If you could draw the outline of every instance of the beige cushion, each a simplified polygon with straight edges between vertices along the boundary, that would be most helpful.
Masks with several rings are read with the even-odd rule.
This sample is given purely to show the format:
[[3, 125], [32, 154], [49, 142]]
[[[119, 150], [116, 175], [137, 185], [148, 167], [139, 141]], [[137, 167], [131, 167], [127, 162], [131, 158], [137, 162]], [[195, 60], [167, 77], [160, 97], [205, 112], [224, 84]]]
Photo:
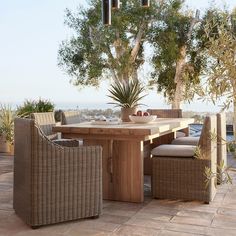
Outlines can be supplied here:
[[172, 142], [172, 144], [177, 145], [192, 145], [197, 146], [199, 142], [199, 139], [201, 138], [197, 137], [181, 137], [174, 139]]
[[186, 135], [184, 132], [178, 131], [176, 133], [176, 138], [183, 137], [187, 136]]
[[151, 151], [151, 154], [154, 156], [160, 156], [177, 157], [193, 157], [195, 152], [196, 146], [186, 145], [173, 145], [169, 144], [167, 145], [161, 145], [155, 148]]

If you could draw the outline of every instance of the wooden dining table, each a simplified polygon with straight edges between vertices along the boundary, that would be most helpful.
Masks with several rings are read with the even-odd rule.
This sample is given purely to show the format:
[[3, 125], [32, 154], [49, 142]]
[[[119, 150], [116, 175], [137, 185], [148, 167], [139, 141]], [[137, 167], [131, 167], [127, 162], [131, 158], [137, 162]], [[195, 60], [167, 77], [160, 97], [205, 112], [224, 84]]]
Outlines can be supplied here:
[[190, 118], [157, 118], [154, 122], [143, 124], [127, 122], [116, 124], [108, 122], [104, 123], [94, 122], [89, 122], [65, 125], [60, 125], [53, 127], [53, 132], [61, 132], [63, 138], [72, 138], [83, 139], [83, 145], [101, 145], [103, 148], [103, 199], [133, 202], [144, 202], [144, 158], [150, 158], [150, 149], [157, 145], [164, 143], [170, 143], [175, 136], [175, 132], [182, 129], [188, 130], [188, 126], [195, 121]]

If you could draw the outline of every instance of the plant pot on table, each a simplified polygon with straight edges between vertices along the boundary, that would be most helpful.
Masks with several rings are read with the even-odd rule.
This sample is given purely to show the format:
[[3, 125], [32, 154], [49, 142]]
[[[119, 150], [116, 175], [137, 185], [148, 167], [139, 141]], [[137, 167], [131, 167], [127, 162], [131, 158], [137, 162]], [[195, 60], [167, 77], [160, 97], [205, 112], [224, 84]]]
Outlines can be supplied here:
[[127, 107], [122, 107], [121, 110], [121, 120], [124, 122], [130, 122], [131, 120], [129, 119], [129, 115], [136, 114], [137, 110], [137, 107], [133, 107], [132, 108], [130, 107], [129, 107], [125, 108]]

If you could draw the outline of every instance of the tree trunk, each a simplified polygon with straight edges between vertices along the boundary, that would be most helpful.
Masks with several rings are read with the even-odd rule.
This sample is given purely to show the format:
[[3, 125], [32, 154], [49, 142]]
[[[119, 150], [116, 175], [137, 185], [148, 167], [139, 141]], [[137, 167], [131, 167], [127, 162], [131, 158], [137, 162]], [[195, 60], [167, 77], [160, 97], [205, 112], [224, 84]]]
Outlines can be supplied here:
[[[176, 66], [176, 72], [174, 80], [176, 84], [176, 88], [174, 96], [172, 102], [172, 109], [180, 109], [181, 107], [181, 103], [184, 99], [184, 93], [185, 85], [183, 81], [183, 78], [184, 68], [186, 64], [186, 57], [187, 49], [187, 45], [184, 45], [180, 48], [180, 57], [177, 61]], [[194, 26], [199, 22], [200, 22], [199, 17], [199, 10], [196, 10], [196, 12], [195, 17], [191, 20], [189, 29], [187, 33], [187, 39], [191, 41], [191, 37]], [[187, 44], [187, 40], [186, 43]]]
[[176, 66], [176, 71], [174, 80], [176, 84], [176, 87], [174, 95], [172, 102], [172, 109], [180, 109], [181, 107], [181, 102], [183, 101], [184, 97], [183, 95], [185, 86], [184, 85], [182, 78], [183, 78], [184, 69], [186, 62], [186, 46], [182, 46], [180, 49], [180, 57], [177, 61]]

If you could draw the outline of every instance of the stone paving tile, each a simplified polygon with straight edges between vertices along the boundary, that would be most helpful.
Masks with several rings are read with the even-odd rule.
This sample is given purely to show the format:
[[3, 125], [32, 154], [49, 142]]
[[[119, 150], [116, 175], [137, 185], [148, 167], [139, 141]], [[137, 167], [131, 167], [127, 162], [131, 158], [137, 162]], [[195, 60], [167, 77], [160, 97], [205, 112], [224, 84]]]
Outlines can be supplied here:
[[73, 228], [84, 229], [88, 229], [98, 231], [107, 231], [112, 232], [116, 230], [121, 224], [117, 224], [113, 223], [100, 221], [95, 219], [90, 219], [92, 220], [84, 220], [77, 223], [73, 225]]
[[218, 208], [217, 213], [221, 215], [232, 216], [236, 217], [236, 209], [228, 208], [220, 207], [222, 208]]
[[128, 210], [129, 211], [116, 209], [105, 208], [104, 210], [103, 208], [103, 213], [106, 214], [119, 216], [130, 217], [134, 216], [137, 212], [138, 211], [134, 211]]
[[141, 212], [139, 212], [131, 218], [139, 218], [152, 220], [156, 220], [165, 222], [169, 222], [172, 218], [173, 217], [172, 215], [168, 215], [155, 213], [156, 214], [145, 212], [139, 211]]
[[236, 231], [233, 229], [225, 229], [213, 228], [209, 228], [209, 232], [208, 232], [210, 236], [223, 236], [221, 235], [226, 236], [234, 236], [236, 235]]
[[117, 224], [123, 224], [127, 222], [131, 217], [122, 216], [118, 215], [114, 215], [106, 214], [103, 213], [99, 218], [98, 221], [105, 222], [107, 222]]
[[0, 210], [0, 230], [1, 228], [0, 235], [3, 236], [14, 235], [19, 232], [30, 229], [29, 228], [18, 216], [17, 218], [16, 214], [12, 211], [4, 211]]
[[149, 228], [159, 229], [163, 229], [167, 223], [162, 221], [150, 219], [137, 218], [133, 218], [133, 216], [126, 224], [128, 225], [141, 226]]
[[193, 235], [191, 236], [198, 235], [202, 235], [200, 234], [186, 233], [182, 232], [178, 232], [167, 230], [162, 230], [158, 236], [160, 235], [161, 236], [189, 236]]
[[218, 208], [219, 207], [214, 206], [211, 202], [210, 204], [205, 204], [201, 202], [191, 201], [193, 202], [187, 202], [183, 205], [182, 209], [187, 210], [197, 211], [209, 213], [216, 213]]
[[156, 205], [155, 207], [152, 205], [147, 205], [147, 206], [140, 210], [140, 212], [146, 213], [157, 214], [161, 214], [175, 216], [179, 211], [179, 209], [172, 208], [168, 206], [162, 206], [164, 205], [160, 206]]
[[[223, 215], [216, 215], [214, 219], [213, 218], [212, 227], [214, 227], [228, 229], [235, 229], [236, 231], [236, 217]], [[235, 230], [235, 234], [236, 236], [236, 232]]]
[[181, 210], [183, 211], [179, 211], [177, 214], [177, 216], [191, 217], [196, 218], [206, 219], [207, 220], [212, 221], [213, 217], [214, 219], [215, 213], [210, 213], [197, 211], [185, 210]]
[[139, 226], [134, 226], [136, 227], [129, 225], [122, 225], [119, 229], [112, 233], [112, 236], [157, 236], [157, 235], [159, 236], [160, 230]]
[[192, 216], [194, 217], [184, 216], [174, 216], [171, 220], [171, 222], [175, 223], [184, 224], [196, 225], [203, 226], [210, 226], [212, 221], [211, 219], [208, 219], [196, 217]]
[[160, 199], [162, 200], [157, 199], [153, 199], [148, 205], [148, 207], [157, 207], [155, 206], [162, 207], [160, 206], [168, 207], [174, 209], [181, 209], [185, 203], [184, 201], [180, 200], [166, 200]]
[[176, 231], [174, 232], [188, 233], [204, 235], [210, 235], [210, 231], [209, 233], [210, 228], [209, 227], [193, 225], [185, 224], [170, 223], [166, 225], [165, 228], [167, 230]]
[[101, 231], [92, 230], [88, 229], [82, 229], [79, 228], [71, 230], [67, 233], [63, 235], [66, 236], [108, 236], [112, 235], [112, 233], [103, 231], [99, 230]]

